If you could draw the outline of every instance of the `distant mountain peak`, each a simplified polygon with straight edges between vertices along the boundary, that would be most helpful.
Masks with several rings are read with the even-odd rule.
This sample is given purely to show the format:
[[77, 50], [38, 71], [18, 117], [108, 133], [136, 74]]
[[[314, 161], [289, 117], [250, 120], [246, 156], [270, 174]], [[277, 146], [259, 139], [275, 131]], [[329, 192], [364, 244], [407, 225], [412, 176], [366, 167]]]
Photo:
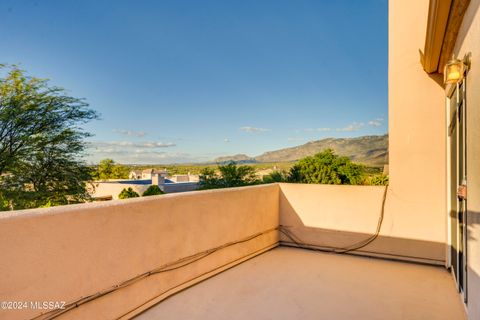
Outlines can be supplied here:
[[256, 162], [255, 159], [245, 154], [235, 154], [237, 155], [229, 156], [225, 156], [214, 159], [214, 162], [219, 163], [226, 163], [232, 161], [236, 162], [237, 163], [251, 163]]
[[244, 154], [239, 154], [232, 156], [226, 156], [215, 159], [215, 162], [222, 163], [233, 161], [240, 163], [271, 162], [289, 162], [298, 160], [307, 156], [310, 156], [329, 148], [333, 149], [338, 155], [349, 157], [352, 161], [364, 164], [370, 166], [382, 166], [388, 163], [388, 134], [383, 135], [372, 135], [349, 138], [332, 138], [332, 137], [314, 141], [310, 141], [302, 145], [266, 152], [256, 157], [250, 157]]

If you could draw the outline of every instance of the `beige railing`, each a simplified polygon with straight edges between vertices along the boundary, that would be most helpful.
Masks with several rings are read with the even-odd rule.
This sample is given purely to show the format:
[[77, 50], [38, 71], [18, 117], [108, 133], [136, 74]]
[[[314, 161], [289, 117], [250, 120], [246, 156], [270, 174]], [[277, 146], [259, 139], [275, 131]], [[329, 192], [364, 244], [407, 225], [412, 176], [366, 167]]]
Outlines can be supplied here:
[[[27, 307], [22, 310], [0, 310], [0, 319], [109, 319], [128, 318], [181, 290], [280, 244], [326, 250], [336, 247], [342, 247], [360, 241], [375, 231], [382, 205], [383, 187], [272, 184], [268, 185], [166, 195], [144, 198], [12, 212], [0, 214], [0, 248], [3, 256], [0, 265], [0, 300], [23, 302], [65, 302], [65, 309], [52, 310]], [[415, 239], [401, 237], [402, 230], [394, 227], [396, 217], [393, 211], [385, 210], [385, 217], [378, 239], [354, 253], [433, 263], [443, 263], [442, 256], [445, 244], [421, 239], [424, 234]], [[296, 237], [295, 242], [279, 232], [283, 227]]]

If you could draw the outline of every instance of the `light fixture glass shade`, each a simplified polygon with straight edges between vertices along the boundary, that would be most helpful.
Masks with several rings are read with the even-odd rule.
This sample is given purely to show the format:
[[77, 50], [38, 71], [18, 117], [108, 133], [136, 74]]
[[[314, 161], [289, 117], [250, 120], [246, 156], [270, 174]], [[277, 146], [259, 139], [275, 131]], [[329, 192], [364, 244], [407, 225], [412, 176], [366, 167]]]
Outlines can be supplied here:
[[447, 84], [454, 84], [461, 80], [463, 78], [464, 72], [464, 65], [462, 61], [457, 59], [452, 59], [446, 63], [444, 71], [444, 83]]

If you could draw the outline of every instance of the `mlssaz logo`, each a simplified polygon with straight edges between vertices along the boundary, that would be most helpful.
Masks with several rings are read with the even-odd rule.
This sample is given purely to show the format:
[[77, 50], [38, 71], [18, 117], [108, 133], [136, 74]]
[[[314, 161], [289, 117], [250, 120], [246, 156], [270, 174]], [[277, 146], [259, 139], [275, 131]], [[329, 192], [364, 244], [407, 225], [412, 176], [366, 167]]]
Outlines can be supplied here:
[[31, 302], [30, 303], [30, 309], [43, 310], [48, 310], [65, 309], [65, 301], [33, 301]]

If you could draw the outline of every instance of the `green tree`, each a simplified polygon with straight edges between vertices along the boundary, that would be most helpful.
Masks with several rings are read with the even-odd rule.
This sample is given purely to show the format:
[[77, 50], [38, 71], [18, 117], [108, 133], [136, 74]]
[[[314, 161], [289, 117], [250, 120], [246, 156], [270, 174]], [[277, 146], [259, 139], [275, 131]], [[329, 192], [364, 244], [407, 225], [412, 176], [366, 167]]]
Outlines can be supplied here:
[[151, 185], [143, 192], [142, 196], [146, 196], [159, 195], [164, 194], [164, 193], [160, 188], [158, 185]]
[[139, 194], [136, 192], [130, 187], [126, 189], [124, 189], [122, 190], [119, 195], [119, 199], [125, 199], [139, 197]]
[[220, 181], [219, 183], [220, 178], [217, 174], [215, 170], [212, 168], [207, 167], [207, 168], [202, 169], [199, 176], [199, 189], [204, 189], [202, 190], [220, 188]]
[[12, 209], [11, 208], [10, 204], [11, 202], [7, 197], [6, 199], [6, 194], [2, 192], [0, 192], [0, 211], [4, 211]]
[[331, 149], [327, 149], [313, 156], [307, 157], [300, 160], [291, 168], [289, 175], [289, 182], [306, 183], [331, 184], [351, 184], [355, 185], [360, 184], [364, 181], [364, 167], [361, 165], [353, 163], [346, 157], [337, 156]]
[[116, 179], [127, 179], [129, 172], [129, 168], [122, 165], [116, 164], [114, 160], [110, 159], [104, 159], [100, 161], [100, 162], [95, 173], [94, 174], [94, 178], [99, 180]]
[[258, 184], [259, 181], [255, 173], [255, 169], [251, 166], [241, 165], [243, 166], [237, 166], [235, 162], [231, 162], [225, 165], [218, 165], [218, 174], [213, 168], [205, 168], [201, 171], [199, 185], [201, 189], [209, 189], [222, 188], [237, 187]]
[[369, 182], [370, 185], [384, 185], [382, 186], [388, 185], [389, 181], [389, 177], [387, 175], [381, 174], [380, 175], [376, 175], [371, 178]]
[[286, 172], [282, 171], [273, 171], [273, 172], [267, 175], [263, 176], [262, 181], [263, 179], [263, 183], [269, 183], [282, 182], [286, 182], [288, 179], [288, 175]]
[[24, 71], [15, 66], [1, 66], [0, 72], [0, 198], [9, 204], [0, 207], [12, 209], [31, 208], [48, 205], [57, 205], [83, 201], [88, 198], [85, 182], [91, 178], [90, 171], [82, 159], [86, 145], [83, 140], [91, 135], [81, 129], [81, 125], [98, 117], [96, 112], [88, 108], [88, 104], [81, 99], [68, 96], [62, 88], [49, 85], [48, 80], [27, 76]]

